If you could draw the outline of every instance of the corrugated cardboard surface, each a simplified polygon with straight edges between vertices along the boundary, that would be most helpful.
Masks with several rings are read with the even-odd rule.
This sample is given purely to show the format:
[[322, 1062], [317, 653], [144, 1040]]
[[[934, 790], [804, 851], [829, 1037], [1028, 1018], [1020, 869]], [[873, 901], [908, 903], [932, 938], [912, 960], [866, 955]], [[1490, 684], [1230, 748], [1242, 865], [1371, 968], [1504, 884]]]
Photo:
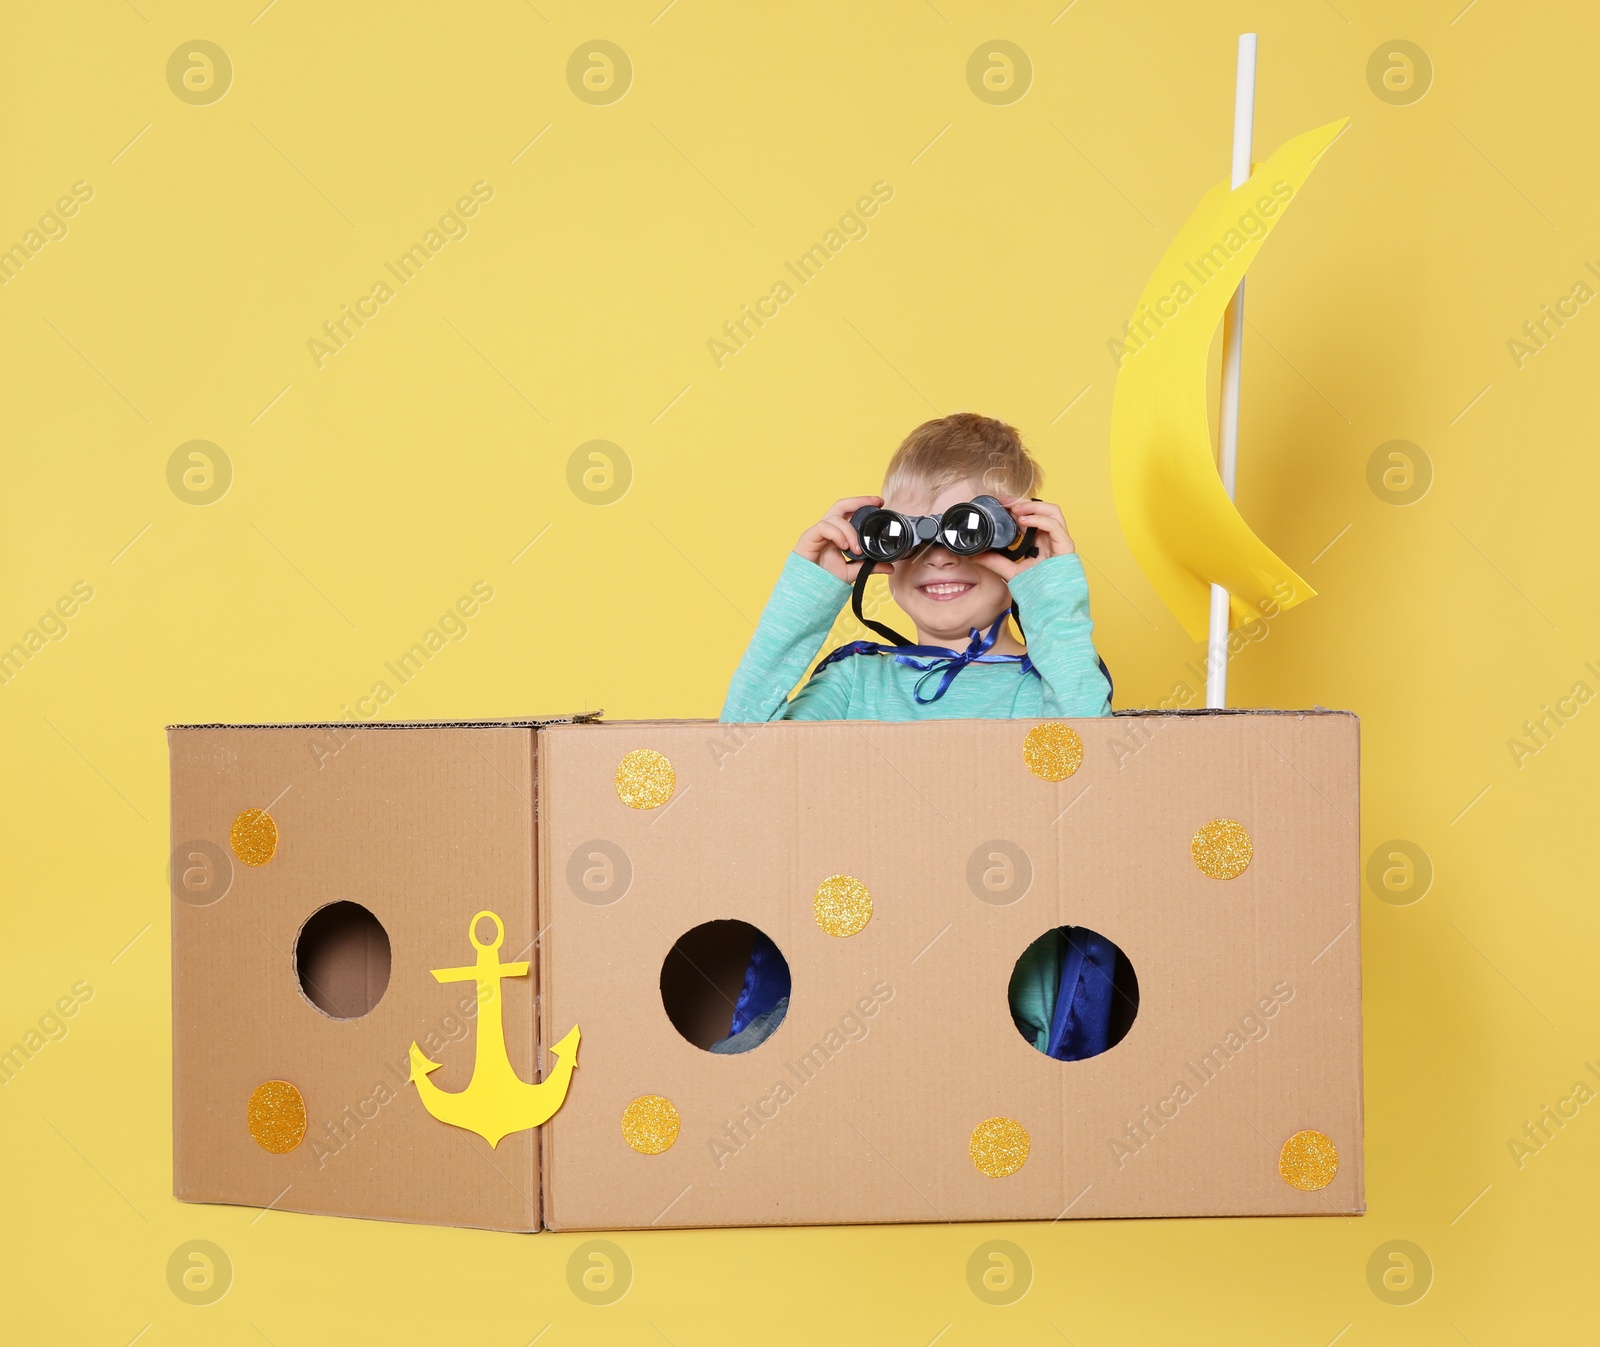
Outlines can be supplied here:
[[[1081, 769], [1059, 785], [1031, 776], [1021, 754], [1028, 722], [572, 726], [539, 731], [543, 1027], [547, 1041], [581, 1024], [583, 1056], [564, 1108], [543, 1130], [545, 1226], [557, 1229], [1164, 1215], [1351, 1213], [1363, 1210], [1359, 939], [1358, 724], [1349, 714], [1275, 713], [1071, 721], [1087, 745]], [[757, 1050], [715, 1057], [682, 1040], [662, 1012], [658, 982], [662, 962], [680, 934], [707, 920], [737, 917], [758, 925], [780, 945], [794, 974], [793, 1002], [782, 1028]], [[1121, 1045], [1088, 1062], [1055, 1063], [1024, 1043], [1010, 1020], [1005, 991], [1016, 959], [1032, 940], [1058, 924], [1085, 925], [1115, 940], [1134, 962], [1142, 998], [1137, 1021]], [[640, 812], [621, 805], [612, 783], [618, 760], [639, 746], [663, 751], [677, 770], [676, 794], [666, 808]], [[1199, 825], [1220, 816], [1241, 821], [1254, 839], [1254, 863], [1235, 880], [1211, 880], [1192, 864], [1189, 843]], [[862, 879], [875, 898], [871, 924], [846, 940], [824, 935], [811, 916], [816, 883], [839, 872]], [[992, 1115], [1019, 1120], [1032, 1137], [1029, 1162], [1009, 1178], [985, 1178], [968, 1157], [972, 1127]], [[1034, 872], [1027, 893], [1009, 904], [982, 900], [967, 879], [972, 853], [998, 839], [1022, 850]], [[1302, 1193], [1278, 1175], [1280, 1146], [1299, 1129], [1322, 1130], [1339, 1146], [1340, 1172], [1327, 1189]], [[623, 1142], [618, 1119], [633, 1097], [666, 1095], [683, 1117], [679, 1141], [662, 1156], [638, 1155]], [[622, 849], [632, 873], [626, 893], [609, 904], [583, 900], [568, 884], [568, 858], [598, 840]]]
[[[443, 1067], [430, 1078], [443, 1089], [462, 1090], [471, 1075], [475, 1038], [474, 984], [435, 982], [430, 969], [472, 964], [467, 923], [481, 909], [497, 911], [506, 926], [502, 960], [534, 959], [533, 728], [517, 727], [172, 728], [172, 844], [206, 839], [227, 853], [231, 823], [242, 809], [269, 807], [281, 835], [274, 859], [257, 869], [234, 861], [232, 890], [209, 907], [173, 902], [174, 1190], [179, 1199], [511, 1230], [537, 1229], [539, 1200], [535, 1133], [513, 1134], [492, 1151], [480, 1137], [431, 1118], [406, 1080], [408, 1047], [414, 1039]], [[383, 999], [361, 1019], [335, 1020], [321, 1013], [303, 995], [292, 964], [295, 940], [306, 919], [325, 904], [357, 902], [375, 914], [390, 938], [391, 974]], [[284, 1156], [264, 1152], [246, 1131], [246, 1101], [258, 1083], [288, 1080], [305, 1096], [310, 1126], [304, 1143]], [[527, 1081], [535, 1078], [536, 963], [529, 976], [503, 981], [506, 1038], [513, 1067]]]

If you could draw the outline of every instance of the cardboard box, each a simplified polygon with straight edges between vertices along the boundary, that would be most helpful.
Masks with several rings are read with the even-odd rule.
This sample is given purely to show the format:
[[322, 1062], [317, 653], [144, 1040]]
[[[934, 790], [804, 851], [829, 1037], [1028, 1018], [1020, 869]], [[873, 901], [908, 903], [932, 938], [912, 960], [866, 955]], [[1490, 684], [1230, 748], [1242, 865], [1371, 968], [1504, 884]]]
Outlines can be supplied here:
[[[1352, 715], [1320, 712], [1121, 715], [1105, 720], [726, 725], [698, 722], [173, 729], [175, 1191], [183, 1199], [516, 1230], [1362, 1212], [1358, 727]], [[1024, 1040], [1011, 1020], [1006, 989], [1018, 957], [1035, 938], [1069, 924], [1115, 940], [1137, 973], [1137, 1015], [1123, 1041], [1091, 1060], [1055, 1062]], [[433, 970], [469, 972], [468, 926], [485, 909], [504, 921], [501, 961], [527, 960], [528, 974], [501, 979], [505, 1058], [521, 1083], [554, 1074], [565, 1101], [548, 1122], [489, 1141], [429, 1114], [407, 1059], [416, 1041], [439, 1089], [467, 1091], [483, 1020], [470, 981], [439, 983]], [[729, 921], [756, 926], [780, 947], [793, 975], [789, 1012], [770, 1040], [738, 1056], [704, 1050], [727, 1031], [750, 943]], [[363, 1007], [382, 983], [379, 940], [360, 926], [324, 917], [326, 949], [305, 951], [313, 987], [302, 988], [295, 942], [320, 934], [311, 918], [338, 901], [365, 906], [388, 937], [390, 976], [370, 1013], [340, 1020], [316, 1006]], [[1215, 819], [1241, 826], [1252, 851], [1243, 873], [1215, 879], [1196, 862], [1195, 835]], [[305, 1139], [278, 1153], [282, 1100], [250, 1110], [253, 1091], [280, 1080], [304, 1099]], [[270, 861], [249, 865], [259, 820], [232, 843], [240, 814], [269, 807], [279, 835]], [[1068, 777], [1061, 735], [1070, 727], [1082, 754]]]
[[[539, 1228], [536, 1132], [520, 1132], [491, 1149], [479, 1136], [438, 1122], [422, 1108], [409, 1078], [408, 1045], [415, 1040], [442, 1067], [430, 1077], [442, 1089], [461, 1090], [472, 1074], [477, 992], [472, 982], [439, 983], [431, 969], [474, 962], [466, 928], [476, 912], [490, 908], [504, 921], [504, 959], [530, 959], [534, 935], [533, 723], [492, 725], [173, 727], [169, 732], [172, 775], [174, 1192], [179, 1198], [321, 1213], [527, 1231]], [[248, 1103], [259, 1086], [280, 1080], [300, 1092], [307, 1120], [303, 1141], [281, 1154], [263, 1148], [248, 1126]], [[531, 1080], [536, 1062], [536, 968], [504, 982], [504, 1035], [514, 1069]], [[266, 809], [278, 835], [270, 859], [250, 865], [234, 849], [231, 830], [242, 813]], [[337, 916], [336, 904], [356, 904], [370, 912], [387, 938], [387, 975], [383, 977], [381, 937]], [[334, 913], [320, 949], [299, 948], [319, 912]], [[319, 998], [348, 1013], [379, 993], [374, 1007], [357, 1018], [335, 1018], [313, 1003]]]
[[[1082, 766], [1059, 783], [1033, 775], [1023, 753], [1032, 722], [786, 723], [758, 726], [615, 724], [542, 730], [539, 757], [543, 1036], [582, 1024], [585, 1054], [576, 1088], [543, 1133], [544, 1221], [549, 1229], [1358, 1212], [1363, 1211], [1357, 720], [1341, 713], [1132, 716], [1069, 722], [1083, 742]], [[788, 1014], [772, 1038], [741, 1056], [716, 1056], [684, 1040], [661, 1011], [660, 972], [678, 936], [702, 923], [733, 917], [760, 927], [787, 956], [794, 982]], [[1123, 1042], [1090, 1061], [1055, 1062], [1024, 1041], [1011, 1019], [1006, 991], [1016, 960], [1033, 940], [1056, 925], [1082, 925], [1111, 938], [1131, 958], [1140, 991], [1137, 1017]], [[670, 803], [651, 810], [624, 807], [612, 781], [625, 754], [642, 747], [666, 756], [677, 777]], [[1200, 872], [1190, 851], [1197, 829], [1215, 818], [1241, 822], [1255, 851], [1244, 874], [1222, 881]], [[871, 891], [871, 921], [848, 938], [825, 934], [812, 914], [818, 884], [843, 873]], [[638, 1154], [623, 1141], [618, 1122], [632, 1099], [668, 1098], [681, 1118], [678, 1140], [663, 1154]], [[1338, 1175], [1316, 1192], [1293, 1187], [1279, 1171], [1283, 1144], [1301, 1131], [1319, 1131], [1337, 1146]], [[987, 1177], [971, 1155], [973, 1130], [992, 1117], [1020, 1123], [1030, 1143], [1026, 1164], [1008, 1177]], [[598, 903], [569, 880], [605, 846], [632, 875], [624, 893]], [[1010, 861], [1012, 888], [986, 892], [982, 875]]]

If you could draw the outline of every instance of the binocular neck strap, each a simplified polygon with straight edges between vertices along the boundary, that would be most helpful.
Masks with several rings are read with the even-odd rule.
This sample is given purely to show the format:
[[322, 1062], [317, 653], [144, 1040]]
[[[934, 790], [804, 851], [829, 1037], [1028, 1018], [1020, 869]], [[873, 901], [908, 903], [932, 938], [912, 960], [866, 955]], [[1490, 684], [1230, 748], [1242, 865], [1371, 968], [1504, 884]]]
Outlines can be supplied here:
[[[915, 644], [887, 626], [865, 616], [862, 605], [867, 583], [872, 573], [870, 560], [863, 560], [854, 583], [852, 593], [852, 610], [856, 619], [895, 646], [908, 647]], [[1013, 599], [1010, 612], [1020, 634], [1026, 639], [1022, 624], [1019, 604]]]
[[852, 610], [858, 621], [878, 634], [892, 644], [901, 647], [909, 646], [914, 644], [889, 627], [865, 616], [862, 606], [866, 586], [873, 572], [875, 564], [869, 557], [861, 561], [853, 587], [852, 600]]
[[[1035, 544], [1037, 530], [1029, 527], [1015, 549], [1003, 553], [1008, 559], [1015, 560], [1036, 557], [1039, 551]], [[1014, 598], [1009, 609], [1019, 635], [1026, 643], [1026, 635], [1022, 622], [1019, 604]]]
[[1037, 529], [1030, 527], [1025, 532], [1020, 541], [1011, 550], [1002, 550], [1001, 554], [1009, 560], [1018, 561], [1039, 556], [1039, 550], [1036, 545]]

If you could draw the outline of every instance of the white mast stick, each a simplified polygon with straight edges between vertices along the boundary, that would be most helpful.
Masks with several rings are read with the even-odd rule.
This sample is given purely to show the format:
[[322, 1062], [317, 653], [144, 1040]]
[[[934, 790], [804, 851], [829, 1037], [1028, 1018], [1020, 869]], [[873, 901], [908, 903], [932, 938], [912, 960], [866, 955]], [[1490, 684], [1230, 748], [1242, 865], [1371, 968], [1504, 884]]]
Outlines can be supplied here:
[[[1230, 500], [1235, 494], [1245, 282], [1242, 278], [1226, 311], [1223, 324], [1219, 440], [1219, 473]], [[1247, 33], [1239, 36], [1231, 177], [1231, 187], [1236, 189], [1247, 181], [1251, 172], [1257, 43], [1257, 34]], [[1207, 667], [1207, 708], [1226, 707], [1229, 621], [1229, 593], [1223, 586], [1212, 584]]]

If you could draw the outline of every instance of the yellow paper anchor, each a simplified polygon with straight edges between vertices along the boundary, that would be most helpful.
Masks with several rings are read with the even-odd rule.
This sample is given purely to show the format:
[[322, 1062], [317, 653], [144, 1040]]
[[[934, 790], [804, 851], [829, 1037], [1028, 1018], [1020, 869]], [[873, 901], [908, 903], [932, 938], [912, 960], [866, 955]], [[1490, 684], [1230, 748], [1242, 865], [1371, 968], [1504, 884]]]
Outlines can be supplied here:
[[[560, 1060], [547, 1079], [536, 1085], [520, 1080], [510, 1062], [505, 1044], [500, 979], [528, 975], [529, 962], [500, 963], [498, 952], [504, 940], [503, 922], [495, 912], [482, 910], [469, 923], [469, 938], [478, 955], [473, 966], [431, 970], [437, 982], [476, 981], [478, 1016], [474, 1072], [465, 1091], [441, 1091], [427, 1077], [442, 1065], [427, 1058], [414, 1041], [410, 1048], [411, 1076], [425, 1109], [438, 1120], [478, 1133], [495, 1148], [505, 1136], [543, 1124], [563, 1105], [575, 1065], [581, 1030], [576, 1025], [550, 1049]], [[476, 927], [485, 917], [495, 924], [493, 943], [480, 943]]]

